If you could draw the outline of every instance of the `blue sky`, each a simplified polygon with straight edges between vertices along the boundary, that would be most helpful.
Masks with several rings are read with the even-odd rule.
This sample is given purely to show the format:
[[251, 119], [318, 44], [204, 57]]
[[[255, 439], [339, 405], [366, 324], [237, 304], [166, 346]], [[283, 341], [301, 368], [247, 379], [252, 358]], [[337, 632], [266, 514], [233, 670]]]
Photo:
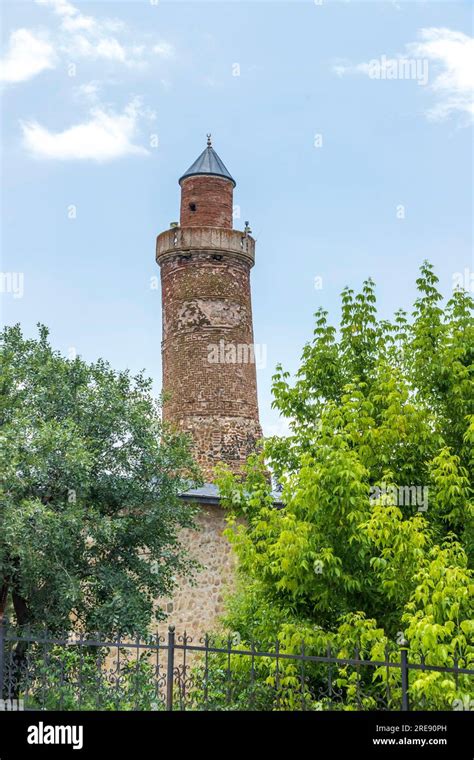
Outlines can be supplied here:
[[204, 148], [206, 132], [213, 132], [213, 145], [237, 181], [235, 202], [241, 210], [233, 225], [240, 229], [248, 218], [257, 241], [256, 265], [252, 272], [255, 342], [267, 345], [267, 367], [257, 371], [261, 419], [266, 434], [282, 429], [271, 404], [271, 376], [277, 361], [292, 371], [297, 368], [302, 346], [312, 335], [314, 310], [323, 305], [337, 322], [340, 292], [347, 284], [357, 289], [368, 275], [376, 280], [380, 312], [385, 316], [412, 303], [418, 267], [425, 257], [434, 262], [443, 293], [449, 295], [458, 272], [473, 289], [471, 208], [472, 156], [472, 76], [471, 4], [467, 2], [342, 1], [242, 2], [70, 2], [65, 0], [3, 2], [2, 128], [2, 270], [21, 279], [3, 280], [2, 311], [5, 323], [20, 322], [29, 336], [38, 320], [50, 326], [53, 345], [66, 354], [72, 348], [89, 361], [104, 356], [117, 368], [145, 369], [161, 390], [161, 309], [154, 252], [155, 236], [180, 216], [178, 178]]

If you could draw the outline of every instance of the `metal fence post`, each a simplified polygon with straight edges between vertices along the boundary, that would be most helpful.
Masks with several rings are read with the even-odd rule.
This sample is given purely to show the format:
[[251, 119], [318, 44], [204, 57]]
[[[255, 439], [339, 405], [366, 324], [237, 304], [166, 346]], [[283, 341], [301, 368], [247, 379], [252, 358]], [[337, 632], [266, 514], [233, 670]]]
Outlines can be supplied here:
[[400, 643], [401, 663], [401, 677], [402, 699], [402, 711], [410, 711], [409, 702], [409, 698], [408, 694], [409, 682], [408, 653], [408, 642], [403, 638]]
[[7, 622], [7, 619], [2, 617], [0, 620], [0, 700], [3, 699], [4, 689], [5, 661], [5, 634]]
[[173, 711], [173, 690], [174, 668], [175, 631], [175, 626], [169, 626], [168, 630], [167, 675], [167, 684], [166, 707], [167, 711]]

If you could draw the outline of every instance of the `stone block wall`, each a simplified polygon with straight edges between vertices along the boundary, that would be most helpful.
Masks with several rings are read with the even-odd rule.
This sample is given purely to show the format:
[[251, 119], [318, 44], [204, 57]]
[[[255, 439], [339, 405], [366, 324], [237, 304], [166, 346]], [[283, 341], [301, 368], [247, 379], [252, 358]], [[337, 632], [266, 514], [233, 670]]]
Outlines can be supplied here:
[[160, 625], [159, 630], [161, 634], [165, 634], [169, 625], [175, 625], [177, 635], [185, 632], [196, 642], [207, 632], [216, 631], [219, 626], [219, 619], [223, 612], [225, 594], [234, 588], [235, 559], [230, 544], [223, 534], [226, 525], [224, 511], [221, 507], [212, 505], [201, 505], [197, 520], [198, 530], [183, 530], [182, 539], [193, 557], [204, 567], [195, 577], [195, 586], [188, 580], [180, 580], [178, 588], [172, 599], [163, 599], [158, 602], [169, 615], [168, 620]]

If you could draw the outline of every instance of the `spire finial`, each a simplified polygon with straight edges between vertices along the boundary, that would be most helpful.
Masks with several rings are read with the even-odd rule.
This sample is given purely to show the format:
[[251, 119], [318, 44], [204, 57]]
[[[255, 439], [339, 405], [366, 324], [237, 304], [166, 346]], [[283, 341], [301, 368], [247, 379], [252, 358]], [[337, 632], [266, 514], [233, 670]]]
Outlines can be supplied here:
[[211, 133], [207, 133], [207, 148], [212, 147], [211, 138]]

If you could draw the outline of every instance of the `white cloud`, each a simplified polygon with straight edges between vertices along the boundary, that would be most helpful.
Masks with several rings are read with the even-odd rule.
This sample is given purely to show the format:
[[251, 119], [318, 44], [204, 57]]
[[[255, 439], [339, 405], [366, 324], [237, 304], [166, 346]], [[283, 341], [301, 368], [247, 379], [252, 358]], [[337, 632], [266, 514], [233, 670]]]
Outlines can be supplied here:
[[[3, 64], [2, 79], [9, 82], [23, 81], [45, 69], [55, 67], [60, 62], [75, 63], [80, 59], [93, 62], [100, 60], [125, 65], [136, 69], [146, 67], [153, 58], [171, 58], [174, 52], [173, 46], [164, 41], [151, 42], [149, 33], [136, 39], [120, 19], [99, 17], [83, 13], [70, 0], [34, 0], [37, 5], [52, 12], [56, 22], [48, 38], [33, 30], [19, 29], [12, 33], [9, 47]], [[24, 146], [35, 157], [63, 160], [82, 160], [107, 161], [128, 155], [148, 155], [148, 150], [136, 143], [141, 122], [156, 118], [154, 114], [142, 108], [139, 100], [134, 98], [122, 112], [104, 105], [100, 90], [104, 84], [96, 79], [73, 89], [73, 95], [88, 108], [86, 116], [78, 119], [78, 123], [60, 131], [48, 127], [34, 119], [20, 122]]]
[[53, 8], [56, 13], [61, 16], [73, 16], [79, 12], [68, 0], [35, 0], [38, 5], [45, 6]]
[[127, 55], [124, 47], [114, 38], [105, 38], [97, 39], [92, 43], [84, 34], [75, 34], [72, 38], [63, 43], [61, 47], [69, 56], [76, 57], [82, 57], [94, 60], [101, 58], [105, 59], [118, 61], [123, 63], [127, 62]]
[[153, 45], [152, 52], [159, 56], [167, 59], [173, 57], [174, 53], [174, 48], [170, 43], [163, 41]]
[[10, 37], [9, 46], [1, 66], [0, 79], [6, 82], [18, 82], [27, 80], [46, 69], [54, 68], [61, 55], [72, 61], [79, 58], [91, 61], [101, 60], [118, 63], [135, 68], [145, 68], [152, 58], [171, 59], [174, 54], [174, 47], [166, 41], [159, 41], [154, 44], [144, 44], [143, 39], [130, 39], [130, 34], [122, 20], [114, 18], [100, 18], [82, 13], [75, 5], [67, 0], [35, 0], [36, 4], [52, 11], [58, 21], [56, 28], [51, 31], [51, 39], [47, 39], [39, 32], [24, 28], [13, 31]]
[[52, 132], [35, 121], [21, 123], [24, 145], [35, 157], [63, 160], [92, 160], [103, 162], [129, 155], [148, 155], [148, 150], [134, 143], [138, 133], [140, 118], [151, 116], [143, 111], [139, 100], [135, 99], [128, 104], [122, 113], [117, 113], [98, 106], [91, 109], [89, 118], [86, 122], [72, 126], [60, 132]]
[[16, 30], [11, 33], [6, 54], [0, 64], [0, 80], [4, 82], [13, 83], [25, 81], [30, 79], [46, 69], [54, 68], [56, 61], [56, 56], [53, 46], [43, 37], [27, 29], [22, 28]]
[[436, 95], [439, 101], [427, 112], [430, 118], [438, 120], [445, 119], [454, 112], [461, 112], [474, 118], [474, 39], [466, 34], [445, 28], [425, 28], [420, 31], [421, 40], [409, 46], [410, 54], [426, 58], [434, 64], [435, 76], [431, 84], [431, 89]]
[[380, 59], [354, 64], [340, 60], [333, 67], [334, 73], [340, 77], [349, 74], [362, 74], [371, 77], [377, 68], [373, 64], [378, 64], [378, 78], [384, 79], [405, 78], [388, 75], [389, 71], [408, 71], [417, 72], [412, 78], [418, 78], [423, 85], [421, 62], [429, 73], [429, 90], [436, 99], [434, 106], [427, 110], [426, 114], [429, 119], [442, 120], [456, 114], [474, 118], [474, 39], [466, 34], [446, 28], [432, 28], [420, 29], [418, 41], [406, 44], [404, 52], [391, 58], [384, 56]]
[[39, 5], [51, 8], [55, 14], [62, 19], [61, 24], [63, 28], [69, 31], [74, 31], [84, 29], [98, 29], [101, 27], [110, 31], [120, 31], [124, 29], [125, 25], [123, 21], [119, 19], [106, 18], [99, 22], [94, 17], [85, 15], [79, 11], [79, 9], [67, 0], [34, 0]]
[[100, 82], [94, 80], [87, 83], [85, 83], [79, 86], [76, 91], [79, 96], [84, 99], [90, 103], [97, 103], [99, 98], [98, 97], [101, 87]]
[[69, 31], [74, 31], [80, 29], [92, 29], [96, 27], [96, 22], [94, 18], [90, 16], [86, 16], [79, 11], [80, 10], [67, 0], [34, 0], [39, 5], [51, 8], [62, 20], [61, 24], [63, 28]]
[[60, 20], [58, 42], [60, 49], [70, 57], [78, 57], [93, 60], [101, 59], [118, 62], [131, 66], [141, 65], [143, 57], [147, 51], [144, 45], [137, 44], [128, 44], [124, 41], [119, 40], [114, 34], [126, 32], [126, 28], [122, 20], [111, 18], [99, 19], [90, 15], [85, 15], [75, 6], [67, 0], [34, 0], [37, 4], [51, 9]]

